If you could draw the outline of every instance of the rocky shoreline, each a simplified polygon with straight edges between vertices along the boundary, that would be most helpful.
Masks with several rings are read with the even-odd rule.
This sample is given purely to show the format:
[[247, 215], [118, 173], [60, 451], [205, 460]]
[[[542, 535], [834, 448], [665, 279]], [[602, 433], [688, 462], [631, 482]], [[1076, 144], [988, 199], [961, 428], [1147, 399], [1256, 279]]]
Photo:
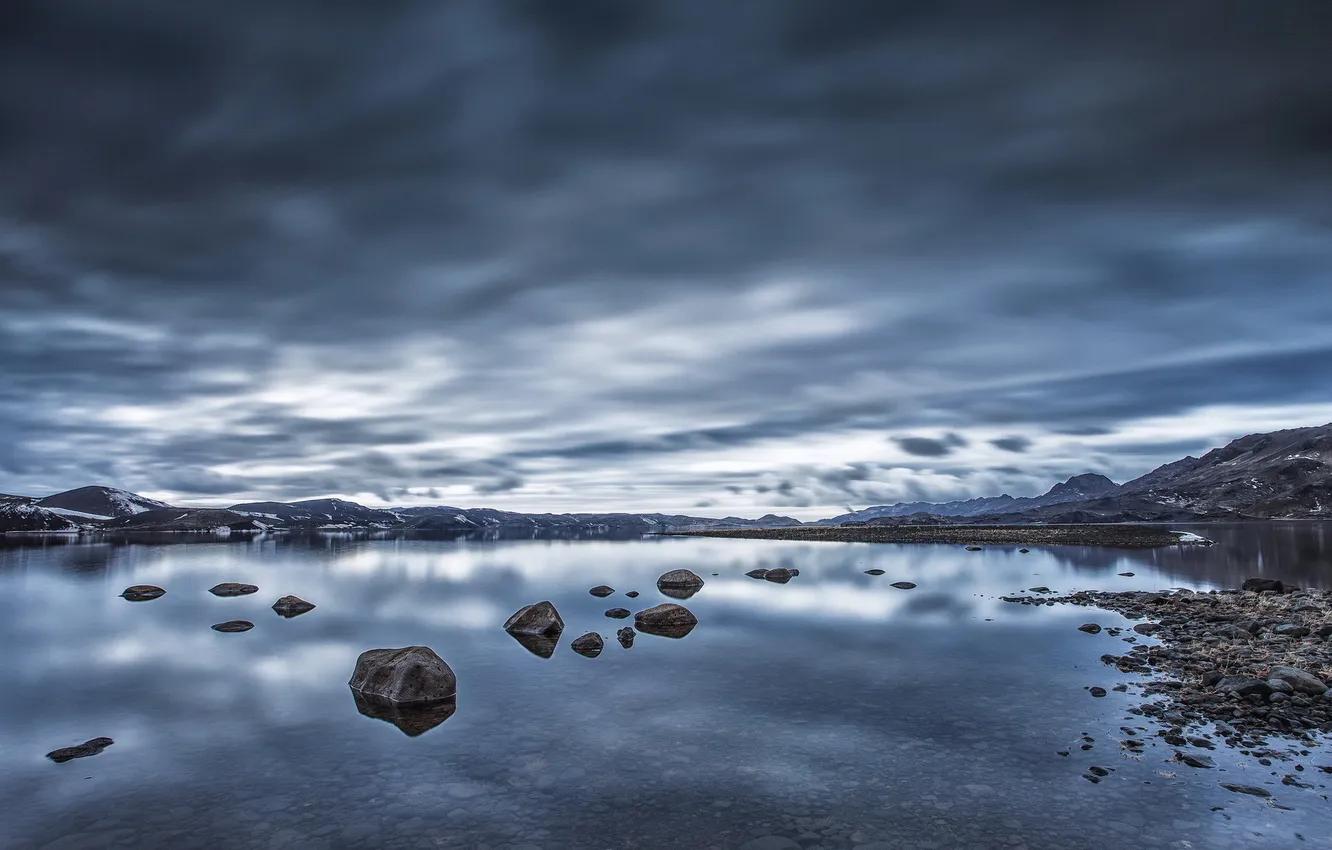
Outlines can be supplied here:
[[[1268, 579], [1249, 579], [1240, 590], [1133, 592], [1080, 591], [1066, 596], [1043, 595], [1043, 588], [1032, 588], [1037, 595], [1001, 597], [1004, 601], [1028, 605], [1072, 605], [1100, 608], [1140, 621], [1127, 630], [1088, 622], [1078, 628], [1088, 634], [1109, 636], [1135, 645], [1126, 654], [1104, 653], [1100, 661], [1125, 673], [1145, 674], [1148, 678], [1138, 685], [1148, 700], [1129, 711], [1166, 724], [1157, 734], [1172, 746], [1214, 747], [1212, 735], [1201, 737], [1189, 730], [1212, 723], [1223, 742], [1265, 759], [1307, 754], [1319, 734], [1332, 732], [1332, 694], [1326, 683], [1332, 674], [1332, 591], [1296, 589]], [[1186, 763], [1198, 757], [1183, 752], [1178, 757]]]
[[934, 544], [978, 544], [1022, 546], [1043, 545], [1096, 546], [1118, 548], [1151, 548], [1207, 541], [1181, 540], [1181, 534], [1162, 528], [1123, 524], [1072, 524], [1068, 525], [944, 526], [813, 526], [664, 532], [668, 535], [801, 541]]

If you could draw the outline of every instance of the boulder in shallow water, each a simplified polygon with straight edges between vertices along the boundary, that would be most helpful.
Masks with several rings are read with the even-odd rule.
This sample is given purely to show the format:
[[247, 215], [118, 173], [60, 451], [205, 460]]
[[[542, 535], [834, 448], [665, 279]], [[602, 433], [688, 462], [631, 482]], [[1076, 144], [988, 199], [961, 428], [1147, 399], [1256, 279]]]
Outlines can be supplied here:
[[1260, 592], [1269, 591], [1277, 593], [1283, 593], [1285, 588], [1283, 582], [1279, 580], [1256, 577], [1245, 580], [1240, 588], [1245, 591], [1249, 591]]
[[253, 622], [242, 620], [234, 620], [216, 624], [210, 627], [216, 631], [226, 633], [236, 633], [245, 632], [251, 630], [254, 626]]
[[547, 635], [558, 635], [564, 629], [564, 622], [551, 602], [543, 601], [532, 605], [524, 606], [509, 618], [504, 625], [504, 629], [512, 634]]
[[601, 585], [590, 589], [589, 593], [594, 596], [601, 598], [607, 597], [615, 592], [613, 588], [605, 585]]
[[120, 595], [128, 601], [149, 601], [163, 596], [166, 592], [163, 588], [150, 585], [136, 585], [128, 588]]
[[1268, 679], [1281, 681], [1290, 685], [1295, 692], [1312, 695], [1320, 695], [1327, 691], [1327, 685], [1317, 676], [1306, 671], [1293, 667], [1281, 665], [1272, 666], [1268, 675]]
[[632, 628], [628, 627], [623, 627], [617, 631], [617, 638], [622, 647], [626, 649], [632, 647], [634, 640], [636, 634]]
[[635, 625], [639, 631], [654, 635], [677, 638], [684, 637], [697, 625], [697, 618], [685, 607], [672, 603], [666, 603], [638, 612], [635, 616]]
[[632, 612], [627, 609], [617, 607], [609, 609], [605, 612], [604, 611], [606, 617], [617, 619], [625, 619], [631, 616]]
[[604, 647], [604, 641], [600, 634], [596, 633], [587, 633], [574, 640], [571, 645], [572, 650], [579, 654], [591, 658], [595, 658], [601, 653]]
[[110, 737], [98, 737], [87, 741], [82, 744], [58, 749], [48, 753], [46, 757], [58, 763], [63, 763], [74, 759], [88, 757], [99, 754], [107, 747], [115, 743]]
[[403, 648], [379, 649], [366, 650], [358, 657], [354, 671], [348, 683], [352, 689], [372, 699], [397, 703], [414, 703], [436, 701], [453, 697], [456, 693], [456, 677], [450, 666], [432, 650], [424, 646], [410, 646]]
[[784, 568], [775, 568], [767, 571], [763, 579], [771, 582], [784, 584], [790, 581], [794, 574], [791, 570]]
[[440, 725], [457, 711], [456, 697], [416, 703], [396, 703], [392, 701], [368, 696], [360, 692], [352, 690], [358, 712], [364, 716], [390, 723], [410, 737], [416, 737]]
[[1093, 623], [1086, 623], [1078, 627], [1078, 630], [1084, 632], [1091, 634], [1097, 634], [1101, 632], [1102, 628], [1099, 624]]
[[877, 576], [884, 575], [886, 571], [882, 569], [875, 568], [873, 569], [865, 570], [864, 573], [873, 576]]
[[688, 589], [697, 590], [704, 585], [703, 579], [688, 569], [676, 569], [668, 572], [660, 576], [657, 582], [658, 588], [662, 590], [669, 589]]
[[317, 606], [295, 596], [289, 595], [278, 599], [272, 607], [275, 612], [286, 618], [292, 618], [313, 610]]
[[966, 551], [982, 551], [982, 547], [974, 545], [970, 545], [965, 547]]
[[917, 585], [915, 583], [907, 581], [899, 581], [891, 584], [892, 587], [904, 590], [914, 589]]
[[232, 582], [226, 582], [218, 584], [211, 588], [209, 592], [218, 597], [234, 597], [252, 594], [257, 592], [259, 588], [255, 585]]
[[629, 591], [625, 593], [625, 597], [632, 598], [636, 598], [640, 595], [638, 591]]

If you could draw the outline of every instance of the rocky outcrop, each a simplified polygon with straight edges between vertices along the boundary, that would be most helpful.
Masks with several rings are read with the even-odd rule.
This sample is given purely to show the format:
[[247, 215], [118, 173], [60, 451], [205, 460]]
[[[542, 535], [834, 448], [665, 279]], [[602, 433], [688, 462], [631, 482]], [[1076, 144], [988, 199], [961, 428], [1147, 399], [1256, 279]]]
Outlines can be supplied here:
[[272, 607], [275, 612], [286, 618], [293, 618], [302, 614], [307, 613], [317, 607], [313, 604], [295, 596], [289, 595], [278, 599]]
[[226, 582], [218, 584], [211, 588], [209, 592], [218, 597], [234, 597], [252, 594], [258, 592], [258, 587], [254, 585], [234, 582]]
[[432, 650], [424, 646], [410, 646], [404, 648], [367, 650], [358, 657], [354, 671], [348, 683], [352, 690], [372, 699], [394, 703], [420, 703], [447, 699], [456, 696], [456, 677], [450, 666]]
[[638, 612], [635, 616], [635, 625], [639, 631], [649, 634], [675, 638], [685, 637], [697, 624], [697, 618], [685, 607], [672, 603], [666, 603]]
[[558, 635], [564, 629], [564, 622], [551, 602], [543, 601], [533, 605], [523, 606], [504, 623], [504, 629], [512, 634], [539, 635]]

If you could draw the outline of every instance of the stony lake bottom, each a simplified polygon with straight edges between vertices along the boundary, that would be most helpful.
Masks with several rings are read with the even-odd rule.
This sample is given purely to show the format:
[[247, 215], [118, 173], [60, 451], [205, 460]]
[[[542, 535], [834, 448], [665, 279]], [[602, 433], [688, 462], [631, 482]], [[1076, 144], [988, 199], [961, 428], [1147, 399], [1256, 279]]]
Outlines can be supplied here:
[[[1168, 761], [1174, 750], [1155, 737], [1156, 725], [1128, 711], [1142, 698], [1124, 691], [1093, 699], [1088, 688], [1136, 681], [1097, 659], [1126, 649], [1120, 638], [1075, 628], [1090, 617], [1105, 626], [1129, 624], [1117, 614], [1065, 607], [1014, 606], [998, 596], [1046, 585], [1055, 592], [1236, 586], [1252, 574], [1332, 588], [1332, 523], [1187, 527], [1219, 541], [1215, 547], [1141, 550], [957, 547], [665, 538], [628, 541], [412, 541], [334, 536], [169, 541], [30, 538], [0, 542], [0, 847], [125, 848], [1239, 848], [1272, 846], [1332, 847], [1332, 744], [1271, 767], [1223, 746], [1208, 753], [1218, 766], [1203, 770]], [[360, 651], [425, 644], [458, 673], [457, 712], [421, 735], [361, 713], [346, 683]], [[625, 650], [613, 639], [625, 622], [603, 616], [616, 606], [636, 611], [666, 601], [683, 601], [700, 624], [684, 639], [641, 635]], [[549, 659], [530, 652], [500, 628], [519, 606], [550, 599], [562, 613], [567, 630]], [[655, 588], [660, 573], [690, 568], [707, 584], [689, 600], [671, 600]], [[116, 743], [93, 757], [55, 764], [44, 755], [56, 748], [107, 735]], [[130, 584], [160, 584], [168, 594], [152, 602], [130, 603], [117, 595]], [[279, 596], [295, 594], [317, 605], [291, 620], [269, 609]], [[753, 568], [799, 567], [800, 575], [783, 586], [744, 575]], [[574, 637], [596, 630], [608, 640], [597, 658], [574, 654]], [[207, 591], [221, 581], [249, 582], [260, 592], [239, 598], [216, 598]], [[1221, 781], [1269, 788], [1270, 800], [1225, 791]], [[1128, 729], [1148, 742], [1141, 756], [1120, 750]], [[1310, 788], [1282, 786], [1280, 776], [1301, 767]], [[235, 635], [209, 626], [239, 618], [256, 624]], [[1097, 784], [1083, 778], [1092, 765], [1107, 771]], [[589, 587], [608, 584], [612, 597], [589, 596]]]

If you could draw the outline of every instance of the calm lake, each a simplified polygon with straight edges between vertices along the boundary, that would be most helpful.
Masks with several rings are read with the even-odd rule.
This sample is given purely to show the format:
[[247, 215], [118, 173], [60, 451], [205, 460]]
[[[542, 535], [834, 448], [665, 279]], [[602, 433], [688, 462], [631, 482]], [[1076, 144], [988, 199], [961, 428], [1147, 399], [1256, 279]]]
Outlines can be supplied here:
[[[1332, 523], [1184, 527], [1219, 541], [1215, 547], [1142, 551], [1066, 548], [1018, 553], [1015, 547], [904, 546], [675, 538], [622, 541], [436, 541], [334, 537], [136, 542], [33, 538], [0, 542], [0, 846], [19, 848], [752, 848], [1147, 848], [1332, 847], [1330, 751], [1268, 766], [1221, 746], [1211, 770], [1175, 764], [1153, 725], [1127, 711], [1138, 700], [1130, 691], [1093, 699], [1086, 689], [1134, 680], [1097, 659], [1128, 650], [1120, 638], [1076, 631], [1089, 618], [1107, 627], [1128, 622], [1107, 611], [1005, 604], [996, 597], [1044, 584], [1056, 591], [1233, 587], [1252, 574], [1332, 588]], [[433, 647], [458, 673], [457, 713], [418, 736], [360, 712], [346, 683], [361, 650], [413, 644]], [[658, 574], [677, 568], [693, 569], [707, 584], [687, 601], [700, 624], [683, 640], [640, 634], [631, 649], [620, 648], [607, 608], [639, 610], [669, 600], [654, 586]], [[552, 658], [535, 656], [500, 627], [517, 608], [545, 599], [557, 605], [567, 628]], [[102, 735], [116, 742], [99, 755], [56, 764], [44, 754]], [[285, 620], [269, 607], [287, 593], [317, 604], [311, 613]], [[784, 586], [745, 577], [747, 570], [798, 566], [801, 575]], [[582, 658], [568, 644], [590, 630], [608, 639], [600, 658]], [[117, 597], [130, 584], [160, 584], [166, 596], [137, 604]], [[207, 589], [224, 580], [259, 585], [255, 595], [217, 599]], [[1222, 781], [1267, 787], [1273, 800], [1226, 792]], [[256, 623], [248, 633], [218, 633], [209, 626], [237, 618]], [[1129, 731], [1149, 743], [1141, 757], [1120, 752]], [[1308, 790], [1280, 784], [1299, 762]], [[1109, 771], [1096, 785], [1082, 777], [1093, 764]], [[604, 600], [587, 592], [602, 583], [618, 591]]]

